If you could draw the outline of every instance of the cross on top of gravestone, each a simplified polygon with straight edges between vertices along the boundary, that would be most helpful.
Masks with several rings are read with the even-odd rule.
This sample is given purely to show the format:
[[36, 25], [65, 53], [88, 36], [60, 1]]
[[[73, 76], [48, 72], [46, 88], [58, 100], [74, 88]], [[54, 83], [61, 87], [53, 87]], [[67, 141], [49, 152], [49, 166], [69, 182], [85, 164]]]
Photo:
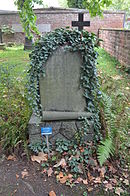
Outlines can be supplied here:
[[78, 21], [72, 21], [72, 26], [75, 27], [77, 26], [79, 31], [82, 31], [84, 26], [90, 26], [90, 21], [83, 21], [84, 15], [83, 13], [79, 13], [78, 16]]

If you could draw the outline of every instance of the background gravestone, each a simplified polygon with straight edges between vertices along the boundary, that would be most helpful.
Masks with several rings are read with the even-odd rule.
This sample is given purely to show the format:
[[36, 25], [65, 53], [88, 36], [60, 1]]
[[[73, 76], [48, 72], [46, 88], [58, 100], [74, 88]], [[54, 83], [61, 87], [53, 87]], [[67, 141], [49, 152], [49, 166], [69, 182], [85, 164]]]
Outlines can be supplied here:
[[24, 50], [32, 50], [33, 48], [33, 40], [28, 38], [29, 37], [25, 37]]
[[[86, 103], [83, 95], [83, 91], [80, 87], [80, 68], [82, 64], [82, 56], [77, 52], [64, 51], [64, 47], [61, 47], [55, 51], [49, 58], [47, 62], [45, 67], [46, 77], [40, 79], [40, 94], [42, 109], [42, 122], [36, 116], [32, 116], [32, 117], [29, 123], [30, 142], [36, 142], [41, 140], [40, 135], [40, 130], [41, 126], [51, 126], [53, 130], [53, 134], [50, 138], [51, 143], [54, 144], [56, 139], [60, 138], [64, 138], [69, 140], [73, 138], [75, 134], [81, 127], [80, 121], [78, 120], [80, 116], [91, 116], [91, 114], [86, 113], [85, 110]], [[35, 125], [39, 123], [39, 127]], [[92, 136], [92, 131], [90, 135]]]

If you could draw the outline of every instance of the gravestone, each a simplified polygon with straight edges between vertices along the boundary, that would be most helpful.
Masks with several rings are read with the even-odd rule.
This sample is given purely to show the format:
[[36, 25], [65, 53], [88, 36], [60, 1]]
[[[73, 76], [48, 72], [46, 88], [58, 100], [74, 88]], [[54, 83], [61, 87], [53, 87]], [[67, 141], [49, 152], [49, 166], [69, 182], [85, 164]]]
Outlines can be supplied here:
[[[42, 120], [41, 120], [33, 114], [29, 123], [29, 132], [30, 142], [33, 143], [41, 141], [40, 131], [41, 127], [51, 126], [53, 130], [53, 134], [50, 137], [50, 141], [53, 145], [58, 138], [71, 140], [79, 129], [81, 128], [81, 124], [79, 118], [82, 116], [89, 117], [93, 114], [85, 112], [85, 108], [86, 104], [85, 97], [84, 99], [82, 88], [80, 88], [80, 76], [82, 61], [82, 57], [80, 53], [76, 52], [65, 51], [63, 47], [59, 47], [49, 58], [47, 62], [45, 67], [46, 77], [41, 77], [39, 83], [40, 87], [39, 87], [41, 103], [42, 107]], [[92, 128], [89, 135], [88, 138], [92, 137]]]
[[23, 28], [21, 24], [12, 24], [12, 27], [16, 33], [18, 33], [23, 32]]
[[51, 31], [51, 24], [38, 24], [37, 27], [41, 34], [42, 33], [46, 33]]
[[2, 43], [2, 29], [0, 29], [0, 43]]
[[32, 50], [33, 48], [33, 40], [28, 38], [29, 37], [25, 37], [24, 50]]

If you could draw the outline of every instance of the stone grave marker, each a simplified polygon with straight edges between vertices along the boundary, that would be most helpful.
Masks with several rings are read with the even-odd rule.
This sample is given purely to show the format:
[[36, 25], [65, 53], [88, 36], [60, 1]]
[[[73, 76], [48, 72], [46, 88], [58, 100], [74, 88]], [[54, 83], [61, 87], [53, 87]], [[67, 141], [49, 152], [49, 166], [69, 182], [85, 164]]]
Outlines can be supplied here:
[[38, 24], [37, 27], [41, 34], [42, 33], [46, 33], [51, 31], [51, 24]]
[[[30, 142], [34, 143], [41, 140], [40, 131], [41, 127], [50, 126], [52, 127], [53, 133], [50, 137], [50, 141], [53, 145], [55, 143], [56, 139], [61, 138], [71, 140], [75, 134], [81, 127], [80, 121], [78, 120], [80, 116], [88, 117], [92, 114], [85, 112], [86, 101], [83, 95], [82, 88], [80, 88], [80, 74], [82, 62], [82, 57], [80, 53], [76, 52], [65, 51], [63, 47], [59, 47], [49, 58], [46, 64], [45, 68], [46, 76], [45, 78], [41, 77], [39, 83], [40, 87], [39, 87], [41, 103], [42, 107], [42, 121], [37, 117], [33, 115], [32, 116], [29, 123], [29, 128]], [[91, 131], [90, 138], [92, 135], [92, 129]]]

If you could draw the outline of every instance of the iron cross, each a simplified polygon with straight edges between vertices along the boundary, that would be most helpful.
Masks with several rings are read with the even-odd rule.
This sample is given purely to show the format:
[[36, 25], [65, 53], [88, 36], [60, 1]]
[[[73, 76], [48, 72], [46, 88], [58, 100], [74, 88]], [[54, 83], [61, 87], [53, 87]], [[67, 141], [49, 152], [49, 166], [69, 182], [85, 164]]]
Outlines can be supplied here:
[[72, 26], [75, 27], [77, 26], [79, 31], [82, 31], [84, 26], [90, 26], [90, 21], [83, 21], [84, 15], [83, 13], [79, 13], [78, 16], [78, 21], [72, 21]]

